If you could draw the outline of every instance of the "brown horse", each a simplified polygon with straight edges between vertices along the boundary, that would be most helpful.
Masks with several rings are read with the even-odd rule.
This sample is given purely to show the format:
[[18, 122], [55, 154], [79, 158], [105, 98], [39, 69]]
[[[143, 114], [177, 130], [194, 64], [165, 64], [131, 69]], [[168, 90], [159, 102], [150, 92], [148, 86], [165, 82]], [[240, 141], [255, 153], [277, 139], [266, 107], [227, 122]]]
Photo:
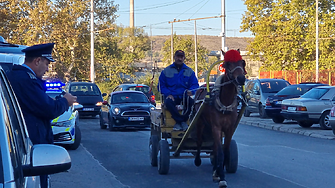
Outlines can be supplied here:
[[[195, 156], [195, 166], [201, 166], [200, 150], [203, 140], [204, 127], [211, 127], [213, 143], [213, 153], [214, 158], [213, 167], [213, 180], [219, 180], [219, 187], [227, 187], [227, 183], [225, 179], [224, 166], [229, 160], [230, 153], [229, 149], [232, 137], [237, 127], [236, 123], [238, 114], [237, 111], [237, 104], [238, 85], [244, 85], [245, 81], [245, 62], [238, 53], [239, 57], [237, 62], [232, 62], [226, 61], [226, 56], [224, 61], [225, 74], [219, 77], [223, 79], [217, 81], [211, 94], [211, 102], [205, 102], [203, 111], [196, 124], [197, 132], [197, 152]], [[198, 89], [195, 95], [195, 102], [194, 109], [196, 112], [201, 104], [196, 102], [204, 99], [207, 93], [206, 89]], [[224, 134], [224, 143], [222, 147], [222, 131]]]

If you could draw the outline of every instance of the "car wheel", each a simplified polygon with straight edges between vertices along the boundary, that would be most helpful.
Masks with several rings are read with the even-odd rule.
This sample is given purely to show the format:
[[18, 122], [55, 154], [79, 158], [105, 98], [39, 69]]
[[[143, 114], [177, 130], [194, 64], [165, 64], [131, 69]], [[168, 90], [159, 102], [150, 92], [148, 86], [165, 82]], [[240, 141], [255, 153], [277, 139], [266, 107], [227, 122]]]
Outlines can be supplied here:
[[326, 130], [330, 130], [332, 129], [330, 125], [329, 117], [329, 113], [331, 112], [327, 111], [322, 114], [319, 122], [321, 129]]
[[159, 141], [159, 137], [157, 135], [153, 135], [150, 137], [149, 148], [149, 153], [150, 157], [151, 165], [155, 167], [156, 166], [158, 165], [157, 157], [158, 153]]
[[244, 111], [244, 112], [243, 116], [244, 114], [244, 117], [250, 117], [250, 113], [251, 114], [249, 110], [248, 111], [246, 107]]
[[109, 129], [109, 131], [114, 131], [115, 129], [113, 122], [113, 119], [111, 118], [110, 117], [108, 123], [109, 127], [108, 125]]
[[80, 146], [81, 140], [81, 131], [79, 127], [80, 126], [75, 125], [75, 140], [73, 144], [68, 148], [71, 150], [75, 150]]
[[274, 123], [284, 123], [282, 122], [286, 119], [285, 118], [281, 116], [276, 116], [278, 117], [273, 117], [272, 119]]
[[107, 127], [107, 125], [105, 125], [102, 115], [99, 115], [100, 123], [100, 128], [102, 129], [106, 129]]
[[266, 118], [267, 116], [264, 108], [262, 104], [259, 104], [259, 109], [258, 107], [259, 111], [259, 114], [261, 118]]
[[307, 128], [312, 126], [314, 124], [312, 122], [306, 121], [298, 121], [299, 126], [304, 127], [302, 128]]

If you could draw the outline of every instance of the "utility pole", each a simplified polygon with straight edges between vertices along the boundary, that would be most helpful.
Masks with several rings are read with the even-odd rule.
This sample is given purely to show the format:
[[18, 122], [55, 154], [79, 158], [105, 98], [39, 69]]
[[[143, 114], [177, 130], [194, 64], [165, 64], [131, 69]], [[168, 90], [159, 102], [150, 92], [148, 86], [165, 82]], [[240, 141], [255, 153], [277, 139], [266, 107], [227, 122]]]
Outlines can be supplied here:
[[[174, 21], [170, 21], [167, 23], [171, 23], [172, 32], [171, 35], [171, 59], [173, 63], [173, 23], [178, 22], [193, 21], [206, 19], [217, 18], [223, 17], [223, 15], [219, 15], [221, 16], [217, 16], [207, 17], [199, 18], [183, 20], [178, 20], [174, 19]], [[197, 46], [195, 43], [195, 51], [196, 55], [195, 60], [196, 62], [195, 67], [195, 72], [197, 77], [197, 48], [196, 50]], [[196, 40], [196, 21], [195, 23], [195, 42]]]
[[134, 0], [130, 0], [130, 28], [134, 28]]
[[95, 77], [94, 62], [94, 5], [93, 0], [91, 0], [91, 57], [90, 74], [90, 78], [91, 82], [95, 83], [94, 82]]
[[152, 28], [150, 24], [150, 32], [151, 46], [151, 53], [150, 57], [151, 55], [151, 59], [152, 69], [153, 67], [153, 60], [152, 62], [153, 54], [153, 46], [152, 33]]
[[174, 61], [173, 49], [174, 51], [173, 47], [174, 49], [173, 42], [174, 42], [173, 39], [173, 22], [171, 22], [171, 65]]
[[[222, 47], [221, 47], [223, 51], [226, 51], [225, 46], [225, 39], [226, 35], [225, 30], [225, 0], [221, 0], [221, 17], [222, 15], [221, 20], [221, 31], [220, 35], [222, 38]], [[221, 54], [221, 60], [225, 59], [224, 58], [223, 54]]]
[[195, 34], [194, 32], [195, 46], [195, 75], [198, 79], [198, 67], [197, 52], [197, 33], [196, 24], [196, 20], [194, 20], [194, 28]]
[[319, 80], [319, 68], [318, 64], [319, 58], [319, 45], [318, 30], [319, 30], [318, 27], [318, 0], [316, 0], [316, 80], [314, 81], [318, 82]]

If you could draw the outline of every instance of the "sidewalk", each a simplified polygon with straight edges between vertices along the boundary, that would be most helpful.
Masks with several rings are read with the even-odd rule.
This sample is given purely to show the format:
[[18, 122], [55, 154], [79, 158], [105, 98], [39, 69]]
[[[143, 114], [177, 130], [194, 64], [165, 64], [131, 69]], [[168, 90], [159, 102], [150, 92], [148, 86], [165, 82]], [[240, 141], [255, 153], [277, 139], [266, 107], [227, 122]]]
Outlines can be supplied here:
[[333, 134], [332, 130], [322, 130], [319, 125], [320, 124], [314, 124], [312, 127], [308, 128], [303, 128], [298, 125], [295, 121], [286, 120], [282, 123], [277, 124], [272, 121], [272, 119], [261, 119], [257, 113], [254, 114], [251, 114], [250, 117], [246, 117], [242, 116], [240, 123], [240, 124], [244, 124], [262, 128], [271, 129], [277, 131], [287, 132], [292, 133], [299, 134], [307, 136], [325, 139], [335, 139], [335, 135]]

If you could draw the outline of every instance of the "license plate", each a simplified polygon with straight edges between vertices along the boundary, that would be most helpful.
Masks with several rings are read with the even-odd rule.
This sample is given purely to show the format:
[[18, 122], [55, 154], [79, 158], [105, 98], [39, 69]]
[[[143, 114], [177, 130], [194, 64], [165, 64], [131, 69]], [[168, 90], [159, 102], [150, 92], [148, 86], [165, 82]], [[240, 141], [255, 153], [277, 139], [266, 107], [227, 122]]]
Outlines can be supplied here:
[[277, 101], [276, 104], [282, 104], [282, 101]]
[[288, 111], [296, 111], [296, 107], [288, 107]]
[[94, 108], [83, 108], [83, 111], [94, 111]]
[[129, 117], [128, 120], [131, 121], [143, 121], [144, 119], [144, 117]]

